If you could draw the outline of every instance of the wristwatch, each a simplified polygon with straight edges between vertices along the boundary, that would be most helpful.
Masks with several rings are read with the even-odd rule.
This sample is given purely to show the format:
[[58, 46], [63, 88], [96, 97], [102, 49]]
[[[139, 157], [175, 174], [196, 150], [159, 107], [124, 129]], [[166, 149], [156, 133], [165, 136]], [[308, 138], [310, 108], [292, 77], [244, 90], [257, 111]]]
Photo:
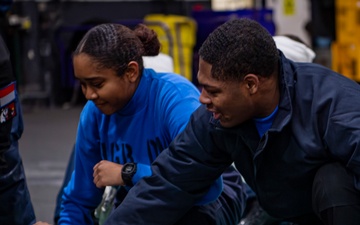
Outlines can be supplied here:
[[133, 184], [132, 179], [135, 174], [137, 170], [137, 164], [135, 163], [127, 163], [123, 165], [121, 173], [122, 175], [122, 179], [126, 186], [133, 186]]

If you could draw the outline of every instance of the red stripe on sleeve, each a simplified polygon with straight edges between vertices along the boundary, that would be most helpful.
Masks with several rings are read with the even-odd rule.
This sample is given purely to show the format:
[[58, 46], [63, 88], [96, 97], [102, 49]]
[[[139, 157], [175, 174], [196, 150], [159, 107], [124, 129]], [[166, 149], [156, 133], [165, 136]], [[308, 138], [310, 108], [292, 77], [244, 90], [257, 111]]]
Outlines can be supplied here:
[[5, 96], [9, 94], [13, 91], [15, 90], [15, 82], [12, 82], [12, 83], [5, 87], [6, 88], [0, 89], [0, 98]]

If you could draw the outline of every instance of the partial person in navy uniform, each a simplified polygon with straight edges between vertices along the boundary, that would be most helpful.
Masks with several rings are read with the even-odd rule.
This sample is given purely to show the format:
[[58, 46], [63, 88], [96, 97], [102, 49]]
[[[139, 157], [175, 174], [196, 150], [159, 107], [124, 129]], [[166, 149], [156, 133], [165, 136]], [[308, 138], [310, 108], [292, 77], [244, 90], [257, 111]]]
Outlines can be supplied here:
[[21, 157], [19, 151], [18, 143], [23, 131], [23, 125], [22, 114], [16, 86], [16, 81], [12, 71], [12, 65], [10, 61], [10, 53], [2, 37], [0, 35], [0, 203], [0, 225], [32, 225], [35, 221], [35, 215], [26, 181], [26, 179]]

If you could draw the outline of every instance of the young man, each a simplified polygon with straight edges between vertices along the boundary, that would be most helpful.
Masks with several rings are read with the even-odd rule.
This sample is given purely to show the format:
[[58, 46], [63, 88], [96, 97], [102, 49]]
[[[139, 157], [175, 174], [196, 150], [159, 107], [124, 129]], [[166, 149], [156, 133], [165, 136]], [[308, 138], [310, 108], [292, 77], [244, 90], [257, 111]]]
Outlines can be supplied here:
[[289, 61], [277, 48], [271, 35], [256, 21], [242, 18], [229, 21], [217, 28], [207, 39], [201, 47], [198, 77], [199, 82], [203, 87], [200, 100], [203, 104], [192, 116], [186, 128], [172, 143], [169, 147], [159, 155], [152, 165], [152, 177], [146, 177], [136, 184], [122, 203], [109, 218], [105, 225], [140, 224], [154, 225], [172, 224], [189, 210], [195, 201], [201, 198], [214, 180], [233, 162], [256, 194], [261, 205], [271, 216], [306, 225], [331, 224], [347, 225], [358, 224], [360, 220], [360, 87], [357, 83], [320, 65]]

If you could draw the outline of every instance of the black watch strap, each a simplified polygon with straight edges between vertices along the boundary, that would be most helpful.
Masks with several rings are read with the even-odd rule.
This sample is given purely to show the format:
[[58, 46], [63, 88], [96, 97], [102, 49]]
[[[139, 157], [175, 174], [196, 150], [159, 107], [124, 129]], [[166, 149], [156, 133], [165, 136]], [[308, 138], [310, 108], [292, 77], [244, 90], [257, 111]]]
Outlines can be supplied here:
[[127, 163], [123, 165], [121, 173], [122, 175], [122, 179], [126, 186], [133, 186], [133, 184], [132, 179], [135, 174], [137, 170], [137, 164], [135, 163]]

